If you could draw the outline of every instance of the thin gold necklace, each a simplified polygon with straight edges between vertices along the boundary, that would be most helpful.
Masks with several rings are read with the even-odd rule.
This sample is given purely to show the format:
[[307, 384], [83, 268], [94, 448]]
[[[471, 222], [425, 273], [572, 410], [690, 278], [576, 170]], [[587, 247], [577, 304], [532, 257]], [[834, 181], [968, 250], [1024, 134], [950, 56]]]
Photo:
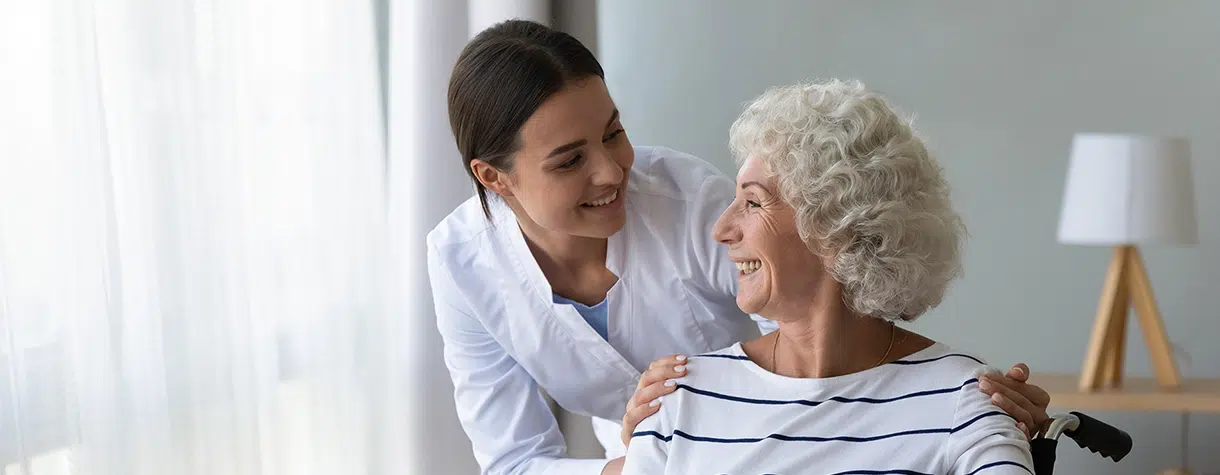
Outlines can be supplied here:
[[[891, 335], [887, 349], [879, 361], [870, 368], [875, 368], [885, 362], [891, 352], [894, 345], [896, 330], [896, 325], [891, 321]], [[780, 339], [779, 330], [776, 330], [775, 342], [773, 344], [771, 372], [776, 374], [777, 362], [777, 351], [779, 339]]]

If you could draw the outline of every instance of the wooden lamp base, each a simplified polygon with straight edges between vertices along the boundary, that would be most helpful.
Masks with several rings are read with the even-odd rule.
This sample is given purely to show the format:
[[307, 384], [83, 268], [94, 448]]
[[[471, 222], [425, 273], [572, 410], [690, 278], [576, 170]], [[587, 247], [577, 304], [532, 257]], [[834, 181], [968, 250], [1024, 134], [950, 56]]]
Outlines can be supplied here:
[[1135, 246], [1122, 245], [1115, 247], [1103, 289], [1079, 385], [1081, 391], [1093, 391], [1103, 387], [1119, 387], [1122, 381], [1126, 326], [1129, 308], [1134, 304], [1159, 385], [1165, 389], [1177, 389], [1182, 384], [1164, 326], [1155, 301], [1150, 283], [1139, 252]]

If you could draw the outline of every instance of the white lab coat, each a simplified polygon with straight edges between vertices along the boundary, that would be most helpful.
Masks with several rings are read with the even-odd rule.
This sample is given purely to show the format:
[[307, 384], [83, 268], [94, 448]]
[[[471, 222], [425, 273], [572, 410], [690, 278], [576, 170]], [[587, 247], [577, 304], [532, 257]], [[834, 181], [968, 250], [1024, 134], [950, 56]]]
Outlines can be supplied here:
[[603, 339], [570, 305], [553, 303], [551, 287], [530, 252], [511, 210], [499, 199], [490, 199], [493, 221], [487, 222], [477, 197], [464, 202], [428, 234], [428, 266], [439, 330], [444, 342], [444, 358], [454, 383], [457, 412], [484, 474], [599, 474], [606, 461], [566, 459], [564, 440], [540, 390], [571, 412], [593, 416], [598, 437], [610, 457], [623, 454], [618, 425], [641, 374], [651, 361], [668, 354], [699, 354], [754, 338], [774, 324], [743, 312], [735, 305], [737, 267], [727, 259], [727, 250], [710, 236], [713, 224], [734, 198], [734, 182], [703, 160], [665, 148], [637, 147], [624, 202], [627, 217], [624, 229], [609, 239], [606, 266], [620, 278], [608, 294], [608, 341]]

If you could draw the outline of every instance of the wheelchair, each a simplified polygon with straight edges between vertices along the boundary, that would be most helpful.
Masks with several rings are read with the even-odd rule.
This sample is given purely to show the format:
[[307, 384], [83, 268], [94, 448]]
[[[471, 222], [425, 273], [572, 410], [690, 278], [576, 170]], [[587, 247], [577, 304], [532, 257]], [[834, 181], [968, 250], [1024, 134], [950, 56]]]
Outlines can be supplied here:
[[1115, 427], [1081, 413], [1073, 411], [1065, 414], [1055, 414], [1046, 430], [1034, 437], [1030, 442], [1035, 475], [1052, 475], [1056, 458], [1056, 453], [1059, 436], [1066, 435], [1082, 448], [1087, 448], [1105, 458], [1110, 458], [1116, 463], [1120, 461], [1131, 451], [1133, 442], [1129, 434]]

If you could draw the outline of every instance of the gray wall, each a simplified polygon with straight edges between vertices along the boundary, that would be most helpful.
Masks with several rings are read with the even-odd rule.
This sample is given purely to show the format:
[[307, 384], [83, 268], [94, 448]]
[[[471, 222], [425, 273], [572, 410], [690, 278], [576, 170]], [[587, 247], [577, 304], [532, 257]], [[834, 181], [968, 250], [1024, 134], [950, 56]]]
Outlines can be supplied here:
[[[634, 143], [664, 145], [699, 154], [731, 174], [734, 169], [725, 146], [727, 129], [743, 103], [770, 86], [813, 77], [857, 78], [888, 95], [902, 109], [916, 113], [916, 123], [937, 153], [954, 188], [956, 202], [970, 229], [965, 275], [941, 307], [916, 324], [917, 331], [980, 354], [998, 366], [1024, 360], [1037, 372], [1076, 372], [1081, 363], [1110, 250], [1057, 244], [1055, 234], [1071, 136], [1076, 131], [1136, 132], [1182, 134], [1192, 138], [1201, 245], [1190, 249], [1144, 248], [1144, 254], [1170, 336], [1182, 352], [1181, 369], [1187, 377], [1220, 376], [1220, 315], [1212, 301], [1220, 284], [1220, 189], [1212, 185], [1220, 179], [1220, 53], [1220, 2], [1193, 1], [951, 2], [669, 0], [616, 0], [598, 2], [597, 44], [609, 84]], [[1136, 449], [1128, 460], [1116, 466], [1070, 444], [1061, 449], [1061, 473], [1148, 474], [1179, 463], [1182, 423], [1178, 414], [1095, 414], [1125, 427], [1136, 437]], [[1190, 462], [1196, 473], [1220, 473], [1220, 416], [1194, 415], [1189, 422]], [[1128, 351], [1130, 374], [1151, 375], [1141, 337], [1133, 334]]]

